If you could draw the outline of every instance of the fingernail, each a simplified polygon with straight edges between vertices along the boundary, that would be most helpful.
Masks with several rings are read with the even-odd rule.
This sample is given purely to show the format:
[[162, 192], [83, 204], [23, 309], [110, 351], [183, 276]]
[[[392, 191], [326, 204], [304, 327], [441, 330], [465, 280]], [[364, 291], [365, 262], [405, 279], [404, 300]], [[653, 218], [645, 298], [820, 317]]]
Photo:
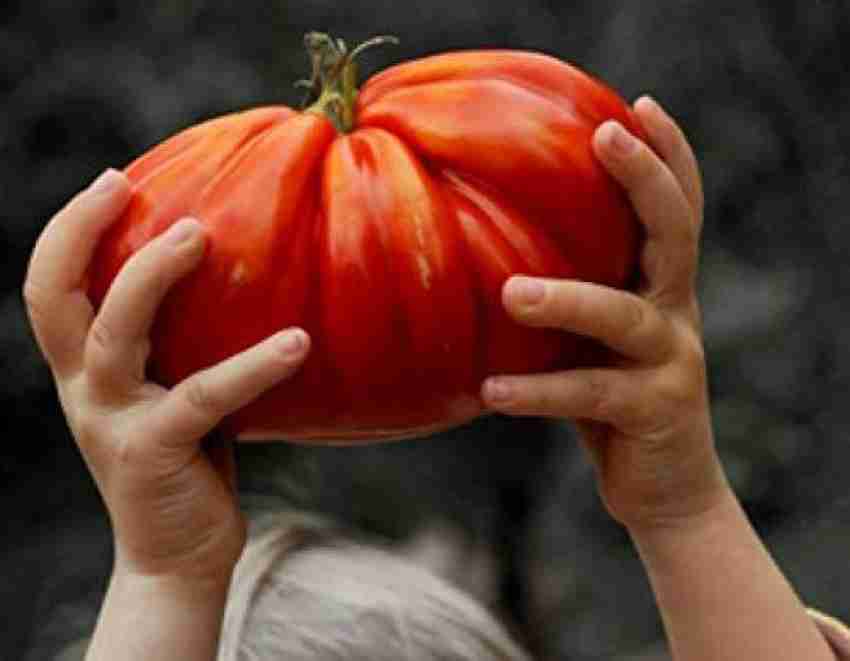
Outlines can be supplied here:
[[166, 237], [169, 243], [176, 245], [180, 244], [196, 235], [200, 227], [199, 222], [191, 218], [185, 218], [180, 220], [168, 229]]
[[634, 152], [638, 145], [637, 141], [622, 125], [617, 122], [611, 121], [609, 124], [607, 140], [608, 145], [618, 154], [622, 156], [626, 156]]
[[637, 100], [636, 104], [648, 105], [655, 111], [660, 111], [662, 110], [659, 103], [652, 96], [648, 94], [644, 94]]
[[295, 357], [302, 353], [306, 347], [307, 341], [306, 333], [302, 330], [298, 329], [286, 330], [280, 337], [278, 343], [278, 349], [285, 355], [289, 357]]
[[537, 279], [525, 277], [512, 277], [508, 283], [507, 288], [507, 295], [516, 302], [528, 305], [532, 305], [541, 302], [545, 295], [545, 287], [543, 283]]
[[484, 393], [486, 399], [492, 402], [504, 402], [511, 398], [511, 389], [510, 384], [503, 380], [498, 378], [490, 378], [485, 382]]
[[98, 194], [105, 194], [117, 189], [123, 181], [124, 177], [116, 169], [109, 168], [100, 175], [89, 187], [90, 192]]

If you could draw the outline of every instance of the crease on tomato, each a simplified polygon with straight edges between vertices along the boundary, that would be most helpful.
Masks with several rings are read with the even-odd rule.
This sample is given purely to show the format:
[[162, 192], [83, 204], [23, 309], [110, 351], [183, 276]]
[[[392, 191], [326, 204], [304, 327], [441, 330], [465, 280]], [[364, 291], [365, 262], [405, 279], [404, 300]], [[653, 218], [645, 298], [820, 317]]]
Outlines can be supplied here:
[[[542, 231], [490, 191], [482, 190], [453, 173], [445, 173], [447, 195], [451, 196], [455, 219], [462, 232], [465, 250], [470, 259], [466, 267], [475, 274], [479, 288], [477, 318], [480, 326], [477, 330], [480, 344], [477, 349], [482, 364], [480, 378], [499, 373], [515, 373], [542, 370], [553, 363], [563, 342], [560, 333], [547, 329], [533, 329], [518, 323], [509, 316], [502, 303], [502, 288], [509, 277], [519, 273], [534, 275], [573, 274], [574, 270], [554, 244]], [[505, 347], [520, 347], [518, 351], [505, 351]]]
[[400, 376], [395, 371], [399, 366], [381, 359], [382, 354], [408, 351], [399, 308], [392, 293], [398, 281], [391, 275], [388, 255], [391, 249], [386, 226], [372, 221], [386, 197], [379, 186], [380, 179], [372, 168], [377, 159], [365, 154], [371, 148], [358, 132], [338, 138], [332, 145], [325, 161], [322, 185], [322, 223], [317, 242], [321, 323], [320, 333], [326, 340], [324, 345], [339, 416], [359, 406], [368, 409], [370, 417], [375, 415], [373, 395], [387, 395], [380, 391], [380, 385]]
[[300, 210], [311, 194], [311, 183], [317, 180], [321, 162], [333, 135], [321, 121], [304, 115], [294, 115], [287, 120], [269, 128], [243, 144], [241, 149], [202, 190], [197, 201], [195, 210], [216, 237], [218, 243], [214, 247], [224, 259], [218, 263], [228, 263], [239, 275], [238, 281], [229, 278], [221, 284], [233, 284], [239, 289], [260, 277], [273, 279], [281, 273], [282, 255], [289, 250], [292, 237], [298, 234], [300, 226], [309, 221]]
[[[329, 158], [327, 189], [334, 191], [328, 265], [333, 265], [335, 276], [328, 277], [332, 286], [345, 294], [342, 306], [355, 305], [348, 313], [352, 320], [364, 319], [345, 340], [334, 337], [343, 353], [343, 372], [363, 375], [345, 386], [349, 398], [378, 419], [383, 414], [369, 397], [383, 400], [388, 407], [406, 408], [418, 402], [423, 411], [436, 406], [454, 408], [462, 391], [468, 402], [473, 375], [466, 357], [475, 350], [472, 292], [459, 246], [459, 240], [440, 187], [408, 148], [392, 134], [377, 128], [358, 131], [339, 141]], [[366, 270], [358, 276], [332, 255], [359, 254]], [[334, 301], [344, 297], [338, 293], [325, 302], [326, 315], [336, 317]], [[413, 383], [410, 392], [399, 392], [398, 382]], [[366, 361], [368, 353], [376, 363], [368, 369], [359, 363]], [[352, 209], [344, 224], [340, 211], [343, 207]], [[381, 358], [386, 354], [401, 357], [389, 364]], [[383, 348], [381, 353], [374, 355], [375, 341]], [[338, 329], [330, 323], [326, 331], [338, 333]], [[333, 243], [343, 242], [336, 250]], [[361, 347], [357, 352], [349, 344]]]
[[484, 183], [447, 170], [443, 176], [456, 195], [460, 196], [470, 205], [480, 211], [479, 222], [486, 222], [492, 230], [511, 249], [512, 259], [505, 261], [506, 270], [514, 272], [522, 271], [531, 275], [554, 274], [553, 277], [573, 277], [576, 271], [564, 255], [564, 246], [542, 226], [521, 209], [515, 207]]
[[554, 64], [564, 64], [549, 55], [506, 49], [481, 50], [471, 49], [442, 53], [395, 65], [372, 76], [361, 89], [358, 101], [363, 107], [378, 101], [386, 94], [400, 88], [411, 88], [432, 83], [450, 80], [475, 80], [491, 77], [493, 73], [531, 58], [536, 67], [550, 67]]
[[[588, 147], [591, 129], [571, 110], [508, 79], [489, 78], [477, 81], [443, 81], [412, 89], [400, 88], [366, 109], [361, 118], [361, 126], [383, 128], [403, 138], [406, 144], [422, 158], [437, 161], [440, 165], [482, 176], [500, 176], [509, 181], [513, 173], [527, 167], [552, 176], [559, 172], [579, 171], [585, 174], [599, 167]], [[482, 121], [493, 107], [503, 109], [497, 117]]]
[[[272, 132], [287, 125], [300, 115], [296, 112], [282, 108], [280, 113], [276, 113], [270, 117], [262, 117], [261, 121], [254, 124], [233, 144], [228, 153], [219, 163], [216, 174], [202, 187], [197, 197], [199, 203], [210, 194], [210, 190], [215, 188], [217, 182], [229, 176], [233, 170], [239, 168], [241, 164], [250, 159], [252, 149]], [[249, 119], [244, 117], [244, 113], [239, 113], [236, 118]]]
[[[290, 119], [257, 136], [244, 147], [239, 157], [204, 187], [193, 208], [210, 234], [204, 268], [196, 269], [175, 286], [160, 310], [160, 325], [171, 333], [189, 334], [197, 339], [187, 339], [179, 352], [163, 351], [154, 357], [173, 382], [205, 366], [199, 360], [221, 361], [255, 344], [299, 319], [305, 293], [300, 273], [281, 264], [290, 256], [291, 242], [303, 217], [298, 211], [310, 178], [309, 157], [315, 166], [321, 159], [321, 149], [310, 149], [323, 136], [330, 140], [331, 134], [320, 125], [308, 126], [304, 134], [314, 140], [293, 140], [293, 146], [286, 158], [279, 158], [282, 145], [286, 145], [297, 128]], [[283, 279], [291, 292], [284, 304], [277, 297]], [[207, 299], [208, 292], [215, 292], [215, 304], [211, 305]]]

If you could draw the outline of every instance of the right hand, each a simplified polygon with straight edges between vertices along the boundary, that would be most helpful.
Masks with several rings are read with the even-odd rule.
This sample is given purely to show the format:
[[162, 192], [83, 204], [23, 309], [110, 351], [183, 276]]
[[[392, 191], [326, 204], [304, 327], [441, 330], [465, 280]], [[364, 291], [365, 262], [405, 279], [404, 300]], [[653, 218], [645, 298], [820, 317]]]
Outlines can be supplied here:
[[[145, 380], [145, 367], [150, 351], [149, 331], [160, 303], [171, 286], [200, 263], [206, 246], [203, 225], [189, 219], [147, 244], [124, 265], [98, 311], [94, 310], [84, 290], [84, 276], [99, 238], [125, 208], [132, 194], [129, 180], [118, 171], [109, 171], [93, 186], [82, 192], [51, 220], [35, 245], [23, 292], [34, 333], [53, 374], [67, 421], [108, 509], [115, 537], [115, 571], [124, 575], [226, 582], [245, 544], [245, 521], [237, 504], [232, 444], [219, 442], [211, 446], [203, 441], [224, 418], [296, 371], [308, 352], [309, 338], [301, 329], [288, 329], [246, 351], [186, 379], [170, 390]], [[301, 340], [294, 350], [286, 341]]]

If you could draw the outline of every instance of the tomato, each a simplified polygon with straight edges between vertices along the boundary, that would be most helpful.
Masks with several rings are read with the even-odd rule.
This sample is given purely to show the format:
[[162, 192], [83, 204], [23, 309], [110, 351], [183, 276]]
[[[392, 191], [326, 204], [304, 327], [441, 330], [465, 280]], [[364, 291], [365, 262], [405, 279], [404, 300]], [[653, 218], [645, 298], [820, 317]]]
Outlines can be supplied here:
[[224, 421], [226, 430], [242, 439], [279, 439], [308, 443], [360, 443], [422, 435], [466, 422], [485, 413], [479, 394], [483, 379], [491, 374], [536, 372], [572, 367], [582, 360], [587, 343], [563, 331], [525, 327], [509, 318], [501, 303], [501, 286], [516, 273], [587, 280], [615, 287], [628, 287], [635, 269], [642, 232], [625, 194], [594, 158], [590, 139], [598, 124], [613, 117], [638, 135], [643, 135], [630, 109], [616, 93], [578, 68], [543, 54], [504, 50], [451, 52], [402, 63], [373, 76], [359, 91], [354, 88], [355, 64], [343, 44], [313, 33], [307, 40], [314, 58], [313, 105], [301, 111], [282, 106], [259, 107], [216, 118], [186, 129], [141, 156], [125, 169], [135, 191], [127, 211], [99, 244], [89, 276], [91, 299], [99, 306], [121, 266], [136, 251], [183, 216], [197, 217], [206, 227], [210, 241], [201, 265], [170, 292], [151, 332], [150, 376], [168, 386], [249, 347], [282, 328], [301, 325], [311, 336], [313, 349], [298, 373]]

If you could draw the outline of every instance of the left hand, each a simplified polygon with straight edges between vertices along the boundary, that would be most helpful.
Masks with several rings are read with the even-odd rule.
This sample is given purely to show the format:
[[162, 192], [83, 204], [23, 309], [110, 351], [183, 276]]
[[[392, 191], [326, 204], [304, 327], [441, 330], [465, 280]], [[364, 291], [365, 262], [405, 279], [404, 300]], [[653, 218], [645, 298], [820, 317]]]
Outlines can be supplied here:
[[598, 340], [614, 353], [608, 365], [553, 373], [495, 377], [486, 381], [481, 394], [491, 409], [514, 415], [546, 416], [576, 420], [597, 469], [601, 494], [611, 514], [628, 527], [652, 525], [660, 521], [697, 515], [721, 501], [729, 489], [714, 447], [711, 428], [699, 310], [694, 287], [703, 207], [701, 180], [695, 156], [678, 126], [655, 102], [643, 98], [633, 106], [651, 142], [651, 148], [611, 121], [597, 128], [593, 145], [598, 159], [626, 191], [647, 233], [641, 260], [642, 283], [636, 294], [586, 282], [541, 278], [512, 277], [503, 290], [503, 303], [516, 321], [532, 326], [557, 328]]

